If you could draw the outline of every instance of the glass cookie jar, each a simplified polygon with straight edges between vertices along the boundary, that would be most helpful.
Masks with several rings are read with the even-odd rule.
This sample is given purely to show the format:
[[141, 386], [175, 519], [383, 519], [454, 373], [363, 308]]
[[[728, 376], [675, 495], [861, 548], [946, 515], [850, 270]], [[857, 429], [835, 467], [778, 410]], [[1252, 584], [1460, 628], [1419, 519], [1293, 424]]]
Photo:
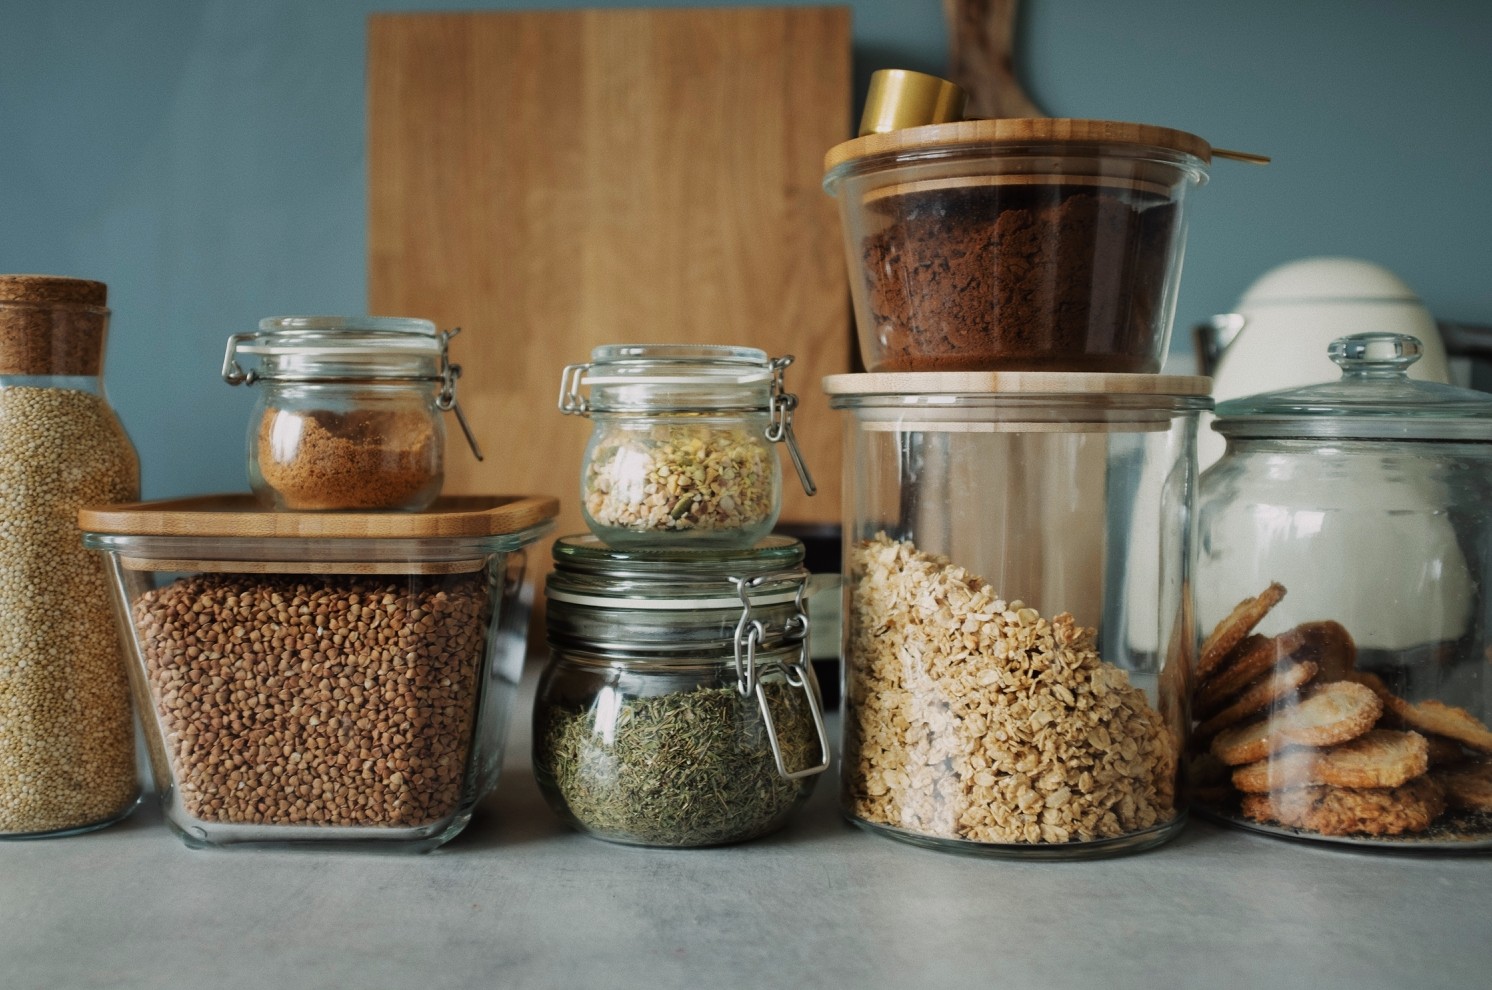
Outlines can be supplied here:
[[[248, 438], [248, 471], [251, 488], [265, 507], [287, 511], [422, 510], [440, 494], [444, 479], [445, 433], [442, 411], [453, 410], [478, 461], [483, 458], [455, 396], [461, 368], [448, 362], [448, 343], [458, 330], [442, 333], [426, 320], [372, 317], [285, 317], [262, 319], [257, 333], [234, 334], [228, 341], [222, 376], [231, 385], [260, 384], [259, 398], [251, 417]], [[245, 371], [237, 361], [241, 354], [258, 358], [258, 365]]]
[[823, 386], [843, 415], [845, 448], [844, 679], [841, 807], [851, 821], [873, 832], [948, 851], [1027, 858], [1066, 859], [1140, 850], [1163, 842], [1182, 828], [1186, 807], [1177, 788], [1187, 729], [1184, 700], [1193, 647], [1191, 570], [1194, 562], [1195, 439], [1198, 413], [1209, 406], [1207, 378], [1033, 372], [933, 372], [830, 376]]
[[[816, 489], [792, 432], [797, 396], [784, 391], [783, 376], [794, 357], [768, 359], [766, 352], [751, 348], [708, 345], [611, 345], [594, 348], [591, 363], [565, 367], [558, 406], [564, 414], [589, 416], [596, 424], [583, 456], [580, 503], [587, 526], [611, 547], [637, 549], [684, 545], [745, 549], [771, 532], [781, 510], [781, 467], [772, 444], [784, 441], [805, 490], [811, 496]], [[591, 388], [588, 399], [579, 393], [582, 386]]]
[[1492, 577], [1492, 395], [1407, 378], [1406, 370], [1422, 353], [1418, 339], [1386, 332], [1338, 338], [1328, 352], [1343, 371], [1340, 380], [1221, 403], [1214, 426], [1227, 440], [1226, 453], [1201, 477], [1198, 619], [1203, 634], [1192, 700], [1195, 806], [1230, 822], [1268, 834], [1379, 848], [1492, 849], [1492, 610], [1486, 589]]
[[748, 550], [611, 551], [592, 534], [562, 538], [554, 546], [555, 568], [545, 588], [550, 659], [539, 684], [533, 720], [535, 776], [548, 803], [575, 828], [597, 837], [629, 844], [674, 847], [712, 846], [756, 838], [781, 828], [808, 797], [830, 758], [820, 695], [807, 652], [808, 619], [803, 601], [808, 575], [800, 541], [773, 535]]
[[496, 785], [525, 650], [530, 597], [523, 594], [527, 546], [550, 530], [559, 505], [549, 497], [445, 497], [423, 513], [281, 513], [262, 510], [250, 495], [228, 495], [85, 509], [78, 515], [86, 546], [101, 556], [165, 819], [190, 847], [340, 843], [387, 851], [427, 852], [464, 829], [478, 801]]

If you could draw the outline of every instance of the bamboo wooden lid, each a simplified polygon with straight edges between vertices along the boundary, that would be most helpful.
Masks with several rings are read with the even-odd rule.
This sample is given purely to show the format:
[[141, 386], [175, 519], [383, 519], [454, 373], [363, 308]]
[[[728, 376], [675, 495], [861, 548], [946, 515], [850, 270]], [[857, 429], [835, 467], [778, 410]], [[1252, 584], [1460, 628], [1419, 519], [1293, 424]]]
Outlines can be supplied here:
[[883, 154], [937, 147], [989, 144], [1120, 144], [1146, 146], [1190, 155], [1210, 165], [1213, 150], [1208, 142], [1194, 134], [1159, 126], [1125, 122], [1062, 118], [1000, 118], [962, 121], [913, 127], [854, 138], [831, 148], [825, 158], [825, 171], [853, 160]]
[[78, 513], [79, 528], [85, 532], [137, 536], [170, 536], [284, 538], [362, 538], [387, 539], [497, 536], [514, 533], [551, 520], [559, 513], [559, 500], [548, 496], [442, 496], [428, 509], [419, 513], [311, 512], [278, 512], [263, 509], [251, 494], [229, 494], [83, 508]]
[[821, 383], [827, 395], [1010, 394], [1041, 395], [1086, 395], [1103, 394], [1178, 396], [1207, 396], [1211, 393], [1212, 379], [1207, 377], [1111, 373], [995, 371], [983, 372], [894, 372], [829, 375]]

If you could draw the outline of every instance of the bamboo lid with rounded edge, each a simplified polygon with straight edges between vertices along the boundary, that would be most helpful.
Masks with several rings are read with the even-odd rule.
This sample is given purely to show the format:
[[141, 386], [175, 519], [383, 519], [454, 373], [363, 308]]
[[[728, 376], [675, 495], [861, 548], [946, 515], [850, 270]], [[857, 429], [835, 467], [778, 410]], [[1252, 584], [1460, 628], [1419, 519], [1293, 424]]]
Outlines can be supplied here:
[[1209, 396], [1213, 386], [1209, 377], [1115, 373], [994, 371], [984, 372], [894, 372], [829, 375], [822, 380], [823, 391], [829, 395], [1015, 394], [1034, 395], [1108, 395]]
[[83, 532], [133, 536], [200, 536], [209, 537], [415, 539], [498, 536], [518, 532], [554, 519], [559, 510], [559, 500], [548, 496], [441, 496], [424, 512], [282, 512], [263, 509], [252, 494], [229, 494], [80, 508], [77, 523]]
[[1064, 118], [1000, 118], [925, 125], [858, 137], [834, 146], [825, 155], [825, 171], [854, 160], [885, 154], [939, 147], [988, 144], [1119, 144], [1145, 146], [1190, 155], [1210, 165], [1213, 149], [1209, 143], [1197, 135], [1165, 127], [1127, 122]]
[[107, 303], [107, 283], [72, 277], [29, 274], [0, 275], [0, 303], [21, 303], [104, 307]]

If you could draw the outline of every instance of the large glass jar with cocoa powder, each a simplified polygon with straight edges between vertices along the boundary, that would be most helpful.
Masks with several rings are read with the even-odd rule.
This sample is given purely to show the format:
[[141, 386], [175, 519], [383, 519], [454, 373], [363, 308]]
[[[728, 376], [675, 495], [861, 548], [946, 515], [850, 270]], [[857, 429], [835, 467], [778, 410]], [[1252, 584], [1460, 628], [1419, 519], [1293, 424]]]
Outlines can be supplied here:
[[515, 691], [523, 667], [531, 593], [524, 593], [526, 547], [550, 529], [559, 504], [546, 497], [445, 497], [421, 513], [287, 513], [262, 510], [250, 495], [235, 495], [88, 509], [79, 514], [86, 547], [99, 551], [122, 638], [165, 820], [192, 847], [269, 843], [349, 843], [393, 851], [425, 851], [445, 842], [464, 829], [476, 805], [497, 784]]
[[133, 446], [104, 395], [101, 376], [109, 314], [104, 283], [71, 278], [11, 274], [0, 278], [0, 838], [63, 834], [105, 826], [126, 816], [138, 802], [133, 719], [124, 665], [112, 620], [103, 564], [81, 544], [75, 518], [82, 505], [135, 501], [139, 496], [139, 465]]
[[863, 362], [869, 371], [1024, 370], [1155, 373], [1160, 370], [1170, 334], [1187, 230], [1186, 195], [1206, 180], [1213, 149], [1197, 136], [1161, 127], [1103, 121], [1055, 119], [996, 119], [933, 124], [858, 137], [829, 150], [823, 187], [838, 198]]
[[[290, 317], [262, 319], [258, 332], [233, 335], [229, 341], [222, 375], [229, 384], [259, 384], [259, 399], [249, 422], [248, 469], [251, 487], [264, 506], [286, 511], [421, 510], [439, 495], [444, 481], [445, 433], [442, 411], [454, 410], [476, 457], [482, 458], [454, 395], [461, 368], [450, 364], [446, 346], [456, 331], [440, 333], [426, 320], [375, 317]], [[257, 366], [243, 370], [239, 357], [258, 358]]]
[[1187, 807], [1179, 786], [1187, 737], [1186, 694], [1195, 637], [1192, 619], [1196, 430], [1210, 380], [1192, 377], [1025, 372], [931, 372], [829, 376], [823, 385], [845, 418], [844, 681], [841, 798], [844, 815], [867, 830], [939, 849], [999, 856], [1062, 859], [1135, 851], [1163, 842], [1182, 828]]

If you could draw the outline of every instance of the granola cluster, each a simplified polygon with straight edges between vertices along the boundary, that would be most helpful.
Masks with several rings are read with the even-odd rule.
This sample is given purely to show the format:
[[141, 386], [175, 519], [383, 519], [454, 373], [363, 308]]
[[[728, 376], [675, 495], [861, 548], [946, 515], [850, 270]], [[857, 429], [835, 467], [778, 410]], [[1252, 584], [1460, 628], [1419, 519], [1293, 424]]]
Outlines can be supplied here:
[[979, 576], [882, 534], [853, 548], [848, 726], [845, 763], [854, 813], [863, 819], [938, 836], [996, 843], [1055, 843], [1113, 837], [1173, 819], [1177, 746], [1160, 718], [1123, 670], [1100, 660], [1094, 644], [1095, 629], [1078, 627], [1066, 612], [1049, 621], [1019, 601], [1003, 602]]
[[583, 479], [585, 506], [592, 520], [603, 526], [639, 530], [737, 530], [767, 524], [774, 511], [773, 470], [777, 455], [760, 430], [700, 422], [681, 425], [653, 425], [639, 429], [627, 423], [603, 426]]

